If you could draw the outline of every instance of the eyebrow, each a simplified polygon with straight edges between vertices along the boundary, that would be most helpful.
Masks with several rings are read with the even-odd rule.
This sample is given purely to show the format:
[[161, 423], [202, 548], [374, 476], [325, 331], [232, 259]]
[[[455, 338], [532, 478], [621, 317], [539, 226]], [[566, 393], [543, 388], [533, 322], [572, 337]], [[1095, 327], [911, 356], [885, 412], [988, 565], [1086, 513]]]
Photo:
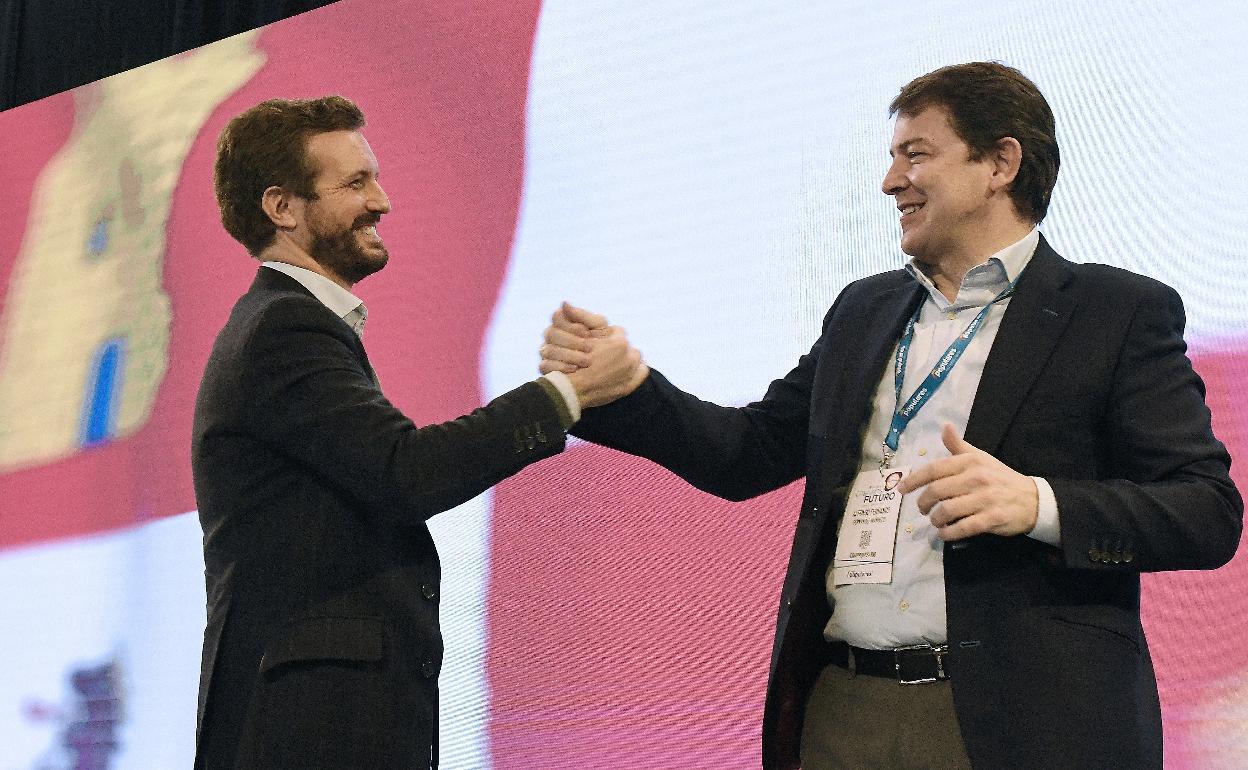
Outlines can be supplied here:
[[890, 157], [895, 157], [896, 152], [905, 152], [913, 145], [929, 141], [923, 137], [916, 137], [918, 138], [909, 139], [901, 143], [894, 149], [890, 148], [889, 153]]
[[379, 179], [381, 175], [380, 168], [376, 173], [372, 173], [368, 168], [363, 168], [355, 171], [342, 177], [343, 183], [346, 184], [361, 178], [366, 178], [370, 176], [375, 179]]

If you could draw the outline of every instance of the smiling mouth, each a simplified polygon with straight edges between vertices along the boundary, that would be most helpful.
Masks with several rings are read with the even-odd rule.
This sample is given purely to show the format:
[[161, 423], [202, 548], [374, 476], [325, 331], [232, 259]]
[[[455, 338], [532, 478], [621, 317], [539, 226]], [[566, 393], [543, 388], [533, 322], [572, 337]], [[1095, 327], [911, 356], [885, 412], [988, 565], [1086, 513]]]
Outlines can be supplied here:
[[912, 214], [913, 214], [922, 208], [926, 204], [911, 204], [901, 208], [899, 210], [903, 218]]

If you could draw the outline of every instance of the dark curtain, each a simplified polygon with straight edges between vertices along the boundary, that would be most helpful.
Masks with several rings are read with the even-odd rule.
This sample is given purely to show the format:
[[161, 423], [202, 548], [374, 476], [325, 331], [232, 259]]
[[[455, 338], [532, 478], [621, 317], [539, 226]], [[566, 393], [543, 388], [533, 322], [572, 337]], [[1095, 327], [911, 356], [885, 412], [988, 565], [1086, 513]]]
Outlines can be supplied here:
[[16, 54], [19, 46], [20, 12], [24, 0], [0, 0], [0, 109], [5, 109], [18, 103], [15, 99], [16, 77]]
[[85, 0], [0, 0], [0, 108], [7, 109], [303, 12], [330, 4], [330, 0]]

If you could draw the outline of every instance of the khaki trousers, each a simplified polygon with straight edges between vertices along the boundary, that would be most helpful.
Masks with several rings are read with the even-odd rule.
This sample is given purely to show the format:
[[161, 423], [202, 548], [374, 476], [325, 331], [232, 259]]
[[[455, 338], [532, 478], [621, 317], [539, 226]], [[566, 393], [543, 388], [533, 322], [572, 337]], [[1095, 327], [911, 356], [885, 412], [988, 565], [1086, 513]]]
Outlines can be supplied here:
[[858, 675], [835, 665], [827, 665], [820, 674], [807, 703], [800, 749], [802, 770], [971, 770], [971, 765], [963, 743], [954, 708], [951, 685], [948, 680], [927, 684], [901, 685], [897, 681], [874, 676]]

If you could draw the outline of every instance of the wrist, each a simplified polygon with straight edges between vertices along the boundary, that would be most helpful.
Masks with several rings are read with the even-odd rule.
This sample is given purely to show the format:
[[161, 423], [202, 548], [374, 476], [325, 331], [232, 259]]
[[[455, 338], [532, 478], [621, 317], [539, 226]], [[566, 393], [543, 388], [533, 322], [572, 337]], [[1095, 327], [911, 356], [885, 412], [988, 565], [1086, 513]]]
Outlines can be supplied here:
[[539, 378], [539, 382], [555, 402], [560, 415], [562, 426], [565, 431], [578, 421], [581, 415], [581, 401], [580, 394], [571, 379], [565, 374], [557, 371], [548, 373]]

